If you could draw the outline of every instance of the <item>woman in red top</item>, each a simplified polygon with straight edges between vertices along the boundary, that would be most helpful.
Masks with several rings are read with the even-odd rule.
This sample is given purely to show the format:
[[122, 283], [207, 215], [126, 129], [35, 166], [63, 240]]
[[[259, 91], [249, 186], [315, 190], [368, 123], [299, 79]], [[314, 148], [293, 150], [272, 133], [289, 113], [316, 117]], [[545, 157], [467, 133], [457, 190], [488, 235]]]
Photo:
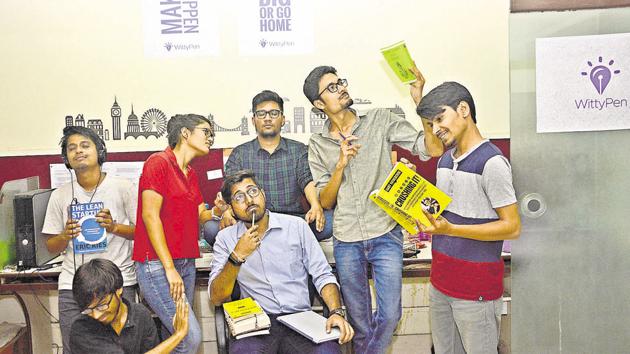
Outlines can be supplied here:
[[[211, 219], [211, 212], [205, 208], [195, 172], [189, 164], [192, 159], [208, 154], [214, 140], [214, 132], [211, 122], [204, 116], [189, 114], [172, 116], [167, 125], [169, 147], [163, 151], [153, 154], [145, 162], [139, 185], [138, 212], [133, 257], [136, 262], [136, 273], [143, 297], [160, 319], [163, 325], [172, 333], [177, 300], [184, 297], [192, 304], [196, 276], [195, 259], [199, 257], [198, 237], [199, 233], [199, 224]], [[191, 307], [189, 313], [189, 333], [175, 349], [174, 353], [196, 353], [201, 341], [201, 330]]]

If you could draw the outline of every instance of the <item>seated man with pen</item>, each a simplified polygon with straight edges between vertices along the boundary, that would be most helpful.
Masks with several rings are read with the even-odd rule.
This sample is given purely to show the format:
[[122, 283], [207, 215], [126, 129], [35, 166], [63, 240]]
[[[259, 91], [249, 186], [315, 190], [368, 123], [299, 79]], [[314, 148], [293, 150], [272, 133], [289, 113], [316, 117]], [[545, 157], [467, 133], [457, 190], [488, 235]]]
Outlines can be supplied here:
[[[298, 217], [270, 212], [266, 208], [266, 196], [256, 180], [252, 171], [245, 170], [226, 177], [221, 192], [226, 202], [230, 204], [238, 222], [218, 233], [214, 248], [214, 258], [212, 263], [208, 289], [212, 303], [216, 305], [229, 301], [236, 282], [240, 285], [242, 297], [253, 297], [271, 318], [270, 334], [235, 340], [231, 338], [230, 353], [251, 353], [264, 348], [267, 353], [339, 353], [340, 345], [351, 340], [355, 332], [345, 318], [345, 314], [341, 306], [338, 284], [315, 237], [306, 222]], [[333, 327], [338, 327], [341, 334], [338, 343], [333, 341], [315, 344], [277, 321], [277, 316], [311, 310], [308, 288], [309, 276], [331, 312], [325, 326], [328, 332]]]

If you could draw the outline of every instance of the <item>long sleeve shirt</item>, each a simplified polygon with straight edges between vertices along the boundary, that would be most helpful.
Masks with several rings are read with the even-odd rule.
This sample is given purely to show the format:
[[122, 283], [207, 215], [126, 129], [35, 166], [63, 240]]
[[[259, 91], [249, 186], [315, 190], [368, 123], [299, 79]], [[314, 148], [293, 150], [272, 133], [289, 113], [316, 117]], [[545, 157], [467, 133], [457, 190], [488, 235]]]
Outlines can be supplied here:
[[[418, 132], [408, 121], [386, 109], [374, 109], [358, 117], [352, 128], [351, 134], [358, 137], [352, 144], [362, 144], [358, 154], [348, 163], [343, 172], [343, 178], [337, 194], [337, 201], [334, 214], [333, 235], [342, 242], [353, 242], [374, 238], [386, 233], [395, 227], [396, 222], [367, 197], [371, 192], [381, 187], [393, 166], [391, 158], [392, 145], [397, 145], [417, 155], [423, 160], [427, 160], [431, 157], [426, 150], [423, 131]], [[339, 158], [340, 142], [331, 136], [330, 131], [331, 121], [327, 119], [321, 133], [312, 135], [309, 144], [309, 162], [316, 186], [320, 192], [330, 180]]]
[[[269, 212], [269, 225], [260, 245], [246, 260], [240, 267], [237, 279], [243, 297], [251, 297], [257, 301], [268, 314], [283, 314], [311, 310], [308, 288], [308, 276], [312, 276], [312, 281], [320, 294], [323, 287], [328, 283], [338, 284], [322, 250], [311, 230], [304, 220], [293, 216]], [[219, 232], [213, 249], [214, 253], [209, 280], [209, 292], [213, 281], [221, 272], [240, 238], [247, 230], [245, 224], [241, 220], [236, 224]]]

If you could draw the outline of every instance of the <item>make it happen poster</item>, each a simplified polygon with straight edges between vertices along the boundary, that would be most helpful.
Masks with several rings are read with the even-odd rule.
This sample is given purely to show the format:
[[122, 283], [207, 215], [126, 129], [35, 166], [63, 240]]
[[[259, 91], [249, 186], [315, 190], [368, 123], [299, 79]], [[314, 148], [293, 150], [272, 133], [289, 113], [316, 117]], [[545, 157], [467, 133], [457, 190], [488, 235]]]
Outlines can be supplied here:
[[219, 54], [219, 37], [218, 14], [216, 2], [197, 0], [183, 1], [165, 0], [161, 1], [143, 0], [143, 9], [144, 52], [146, 57], [153, 58], [193, 57], [215, 56]]

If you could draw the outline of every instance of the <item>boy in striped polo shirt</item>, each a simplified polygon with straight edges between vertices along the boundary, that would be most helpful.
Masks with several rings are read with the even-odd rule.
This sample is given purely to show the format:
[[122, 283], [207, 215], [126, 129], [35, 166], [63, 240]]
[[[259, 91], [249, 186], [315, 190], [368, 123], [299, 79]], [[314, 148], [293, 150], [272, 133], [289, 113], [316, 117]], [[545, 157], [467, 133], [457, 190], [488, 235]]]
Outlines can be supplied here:
[[439, 218], [434, 219], [427, 213], [432, 225], [428, 227], [421, 226], [421, 231], [433, 233], [430, 302], [432, 336], [436, 353], [497, 353], [503, 289], [503, 263], [501, 256], [503, 240], [518, 238], [520, 231], [520, 222], [512, 180], [510, 164], [497, 147], [482, 137], [476, 125], [476, 115], [474, 101], [469, 91], [457, 82], [445, 82], [432, 90], [423, 98], [417, 108], [418, 115], [429, 121], [428, 125], [448, 150], [439, 160], [437, 172], [437, 186], [454, 199]]

